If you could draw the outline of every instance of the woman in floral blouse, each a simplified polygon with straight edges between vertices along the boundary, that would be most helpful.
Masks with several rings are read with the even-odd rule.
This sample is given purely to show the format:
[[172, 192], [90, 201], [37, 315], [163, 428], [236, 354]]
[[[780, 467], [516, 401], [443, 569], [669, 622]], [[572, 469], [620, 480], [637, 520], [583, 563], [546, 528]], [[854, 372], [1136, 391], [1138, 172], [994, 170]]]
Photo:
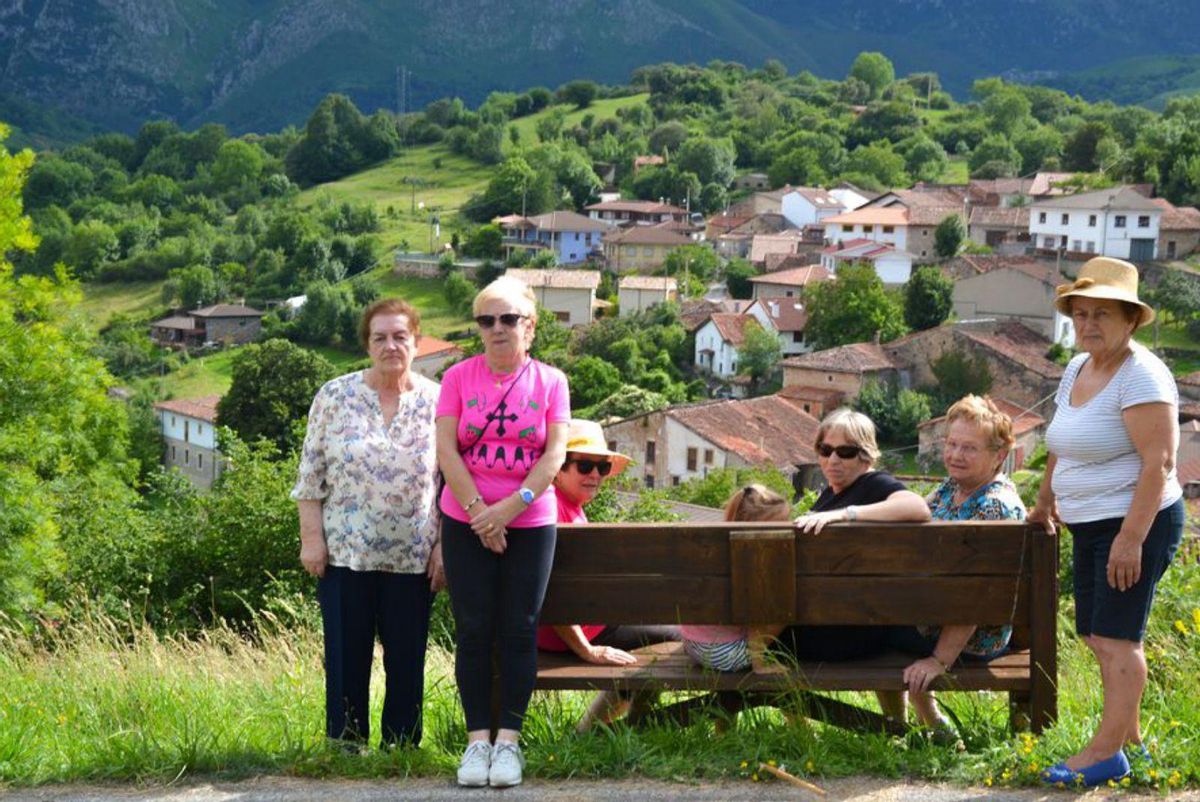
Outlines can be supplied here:
[[290, 496], [299, 504], [302, 564], [316, 578], [324, 628], [326, 681], [326, 733], [329, 738], [365, 742], [369, 734], [369, 684], [375, 637], [381, 641], [386, 682], [381, 722], [381, 745], [420, 743], [425, 659], [432, 595], [443, 583], [435, 493], [437, 470], [434, 418], [439, 392], [438, 384], [410, 370], [420, 336], [418, 311], [400, 299], [382, 299], [366, 307], [358, 331], [372, 363], [369, 368], [331, 380], [318, 391], [311, 408], [297, 482]]
[[[1011, 419], [988, 398], [968, 395], [951, 406], [946, 415], [947, 432], [942, 457], [949, 478], [926, 498], [934, 520], [1024, 520], [1026, 511], [1014, 485], [1000, 469], [1014, 443]], [[893, 646], [922, 657], [903, 670], [913, 706], [924, 724], [943, 734], [953, 733], [951, 726], [940, 714], [929, 686], [936, 677], [946, 672], [961, 655], [974, 660], [989, 660], [1006, 652], [1012, 631], [1011, 626], [979, 627], [968, 625], [952, 625], [943, 627], [898, 627], [893, 632]]]

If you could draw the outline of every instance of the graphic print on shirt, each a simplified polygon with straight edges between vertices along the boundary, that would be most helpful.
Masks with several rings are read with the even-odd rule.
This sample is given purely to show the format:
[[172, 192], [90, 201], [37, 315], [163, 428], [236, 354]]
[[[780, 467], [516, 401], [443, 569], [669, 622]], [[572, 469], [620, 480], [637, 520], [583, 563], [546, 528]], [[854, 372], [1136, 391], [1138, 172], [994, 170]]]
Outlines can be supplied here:
[[470, 468], [484, 467], [491, 472], [518, 472], [526, 475], [541, 456], [537, 441], [540, 405], [515, 388], [506, 398], [497, 393], [495, 407], [488, 408], [493, 401], [485, 394], [478, 394], [467, 400], [464, 416], [466, 434], [472, 444], [462, 455]]

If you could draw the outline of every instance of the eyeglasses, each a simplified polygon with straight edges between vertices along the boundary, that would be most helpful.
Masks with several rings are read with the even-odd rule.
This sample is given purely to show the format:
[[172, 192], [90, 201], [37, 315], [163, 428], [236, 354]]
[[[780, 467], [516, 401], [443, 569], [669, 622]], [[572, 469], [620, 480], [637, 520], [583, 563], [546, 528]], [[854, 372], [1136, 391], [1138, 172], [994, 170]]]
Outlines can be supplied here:
[[844, 460], [849, 460], [859, 457], [863, 450], [860, 446], [854, 445], [844, 445], [834, 446], [823, 443], [818, 445], [816, 450], [821, 457], [827, 458], [836, 453], [838, 457]]
[[497, 320], [506, 327], [511, 328], [515, 327], [520, 320], [527, 319], [529, 316], [516, 313], [506, 313], [498, 315], [491, 315], [485, 314], [475, 316], [474, 320], [481, 329], [490, 329], [497, 324]]
[[981, 450], [992, 451], [997, 450], [991, 446], [981, 449], [973, 444], [961, 443], [951, 440], [947, 440], [944, 444], [943, 449], [945, 453], [953, 453], [956, 451], [966, 458], [972, 458], [981, 453]]
[[594, 469], [598, 472], [599, 476], [604, 477], [608, 476], [612, 469], [613, 465], [611, 461], [584, 459], [569, 459], [566, 464], [575, 464], [580, 475], [590, 475]]

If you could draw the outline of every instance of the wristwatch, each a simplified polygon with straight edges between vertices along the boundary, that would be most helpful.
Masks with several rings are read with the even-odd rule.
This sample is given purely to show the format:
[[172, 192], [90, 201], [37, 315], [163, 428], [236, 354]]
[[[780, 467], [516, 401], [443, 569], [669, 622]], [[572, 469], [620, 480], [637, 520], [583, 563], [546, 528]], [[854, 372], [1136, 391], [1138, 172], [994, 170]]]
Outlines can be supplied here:
[[855, 522], [858, 518], [858, 510], [854, 505], [850, 505], [844, 508], [847, 522]]
[[518, 492], [521, 501], [527, 506], [533, 503], [536, 497], [535, 493], [530, 489], [526, 487], [521, 487]]

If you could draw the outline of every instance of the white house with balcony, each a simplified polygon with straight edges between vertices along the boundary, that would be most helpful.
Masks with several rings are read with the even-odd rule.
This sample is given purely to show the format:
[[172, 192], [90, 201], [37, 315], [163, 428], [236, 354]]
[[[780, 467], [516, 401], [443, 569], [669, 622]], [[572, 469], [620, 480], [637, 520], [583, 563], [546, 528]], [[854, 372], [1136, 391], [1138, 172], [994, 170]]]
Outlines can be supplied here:
[[1067, 196], [1048, 198], [1030, 206], [1029, 234], [1036, 249], [1108, 256], [1135, 261], [1149, 261], [1157, 258], [1157, 246], [1163, 208], [1127, 185]]

